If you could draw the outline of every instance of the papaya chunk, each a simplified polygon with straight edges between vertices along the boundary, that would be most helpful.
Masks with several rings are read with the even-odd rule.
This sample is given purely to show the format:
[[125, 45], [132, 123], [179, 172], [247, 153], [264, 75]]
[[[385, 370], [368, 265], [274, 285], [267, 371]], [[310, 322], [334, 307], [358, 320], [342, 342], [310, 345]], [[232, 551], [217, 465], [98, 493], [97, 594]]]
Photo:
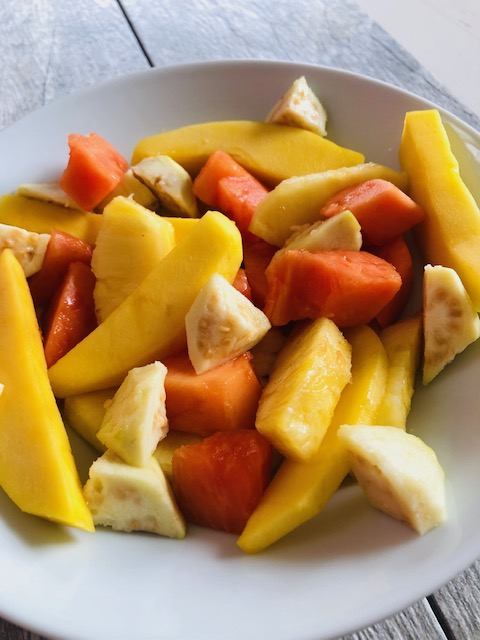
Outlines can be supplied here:
[[401, 285], [401, 277], [393, 266], [384, 260], [365, 251], [324, 250], [313, 253], [306, 251], [289, 249], [277, 253], [266, 270], [268, 290], [265, 302], [264, 312], [274, 326], [283, 326], [294, 320], [313, 319], [323, 316], [332, 319], [339, 327], [344, 327], [367, 324], [390, 302], [399, 290]]
[[192, 125], [154, 135], [143, 139], [135, 146], [131, 163], [135, 165], [144, 158], [160, 154], [168, 155], [185, 168], [192, 176], [196, 175], [212, 153], [218, 150], [226, 151], [243, 167], [266, 185], [272, 186], [287, 178], [297, 175], [304, 175], [338, 167], [349, 166], [363, 162], [364, 156], [359, 152], [341, 147], [312, 132], [299, 128], [253, 121], [220, 121]]
[[254, 428], [255, 417], [262, 388], [252, 367], [250, 354], [241, 355], [201, 374], [196, 374], [186, 352], [163, 359], [167, 369], [165, 382], [167, 414], [170, 429], [206, 436], [218, 431], [228, 431], [244, 428]]
[[255, 431], [242, 429], [234, 432], [215, 433], [197, 444], [182, 446], [174, 452], [172, 461], [173, 489], [181, 510], [189, 522], [214, 529], [239, 534], [261, 498], [270, 478], [272, 459], [272, 448], [268, 440]]
[[384, 245], [413, 227], [424, 219], [424, 211], [410, 197], [392, 183], [386, 180], [377, 178], [368, 180], [344, 189], [333, 196], [325, 203], [320, 212], [321, 217], [330, 218], [348, 209], [352, 212], [360, 224], [363, 241], [367, 244]]
[[23, 270], [9, 249], [0, 254], [0, 341], [0, 378], [4, 389], [0, 397], [0, 485], [21, 510], [63, 524], [93, 532], [93, 521], [84, 499], [80, 482], [64, 425], [49, 383], [42, 342], [33, 304]]

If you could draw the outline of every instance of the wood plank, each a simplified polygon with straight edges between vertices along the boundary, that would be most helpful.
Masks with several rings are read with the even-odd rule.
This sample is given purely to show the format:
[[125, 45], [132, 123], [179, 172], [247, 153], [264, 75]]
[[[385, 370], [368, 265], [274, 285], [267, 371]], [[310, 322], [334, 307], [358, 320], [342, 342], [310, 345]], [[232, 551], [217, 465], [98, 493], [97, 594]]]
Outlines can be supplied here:
[[0, 68], [1, 99], [0, 104], [0, 129], [49, 102], [73, 91], [126, 73], [146, 69], [150, 66], [122, 11], [114, 0], [79, 0], [75, 2], [58, 2], [54, 0], [38, 0], [34, 3], [5, 0], [2, 5], [2, 19], [0, 23], [0, 49], [2, 61]]
[[446, 640], [446, 637], [437, 619], [425, 599], [380, 623], [375, 624], [349, 636], [345, 636], [340, 640], [418, 640], [424, 638], [430, 640]]
[[436, 592], [432, 598], [437, 616], [442, 620], [443, 626], [449, 630], [451, 637], [468, 640], [480, 637], [480, 561], [477, 561], [469, 568]]
[[[398, 44], [351, 0], [299, 0], [295, 2], [256, 0], [241, 3], [230, 0], [191, 0], [187, 3], [143, 0], [123, 0], [122, 5], [150, 58], [156, 66], [192, 61], [243, 58], [275, 59], [318, 64], [335, 67], [374, 77], [426, 97], [443, 106], [480, 130], [480, 119], [472, 114], [454, 98], [404, 49]], [[183, 18], [188, 10], [188, 19]]]

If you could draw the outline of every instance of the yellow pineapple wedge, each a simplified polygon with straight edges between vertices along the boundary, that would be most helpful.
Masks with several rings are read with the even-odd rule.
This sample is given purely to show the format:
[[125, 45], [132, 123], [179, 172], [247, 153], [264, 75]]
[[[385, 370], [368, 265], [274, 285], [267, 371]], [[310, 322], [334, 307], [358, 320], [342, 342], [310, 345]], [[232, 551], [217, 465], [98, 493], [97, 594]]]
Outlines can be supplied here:
[[221, 213], [209, 210], [198, 222], [182, 243], [176, 246], [146, 277], [132, 294], [118, 307], [91, 333], [51, 367], [48, 372], [55, 395], [60, 398], [76, 394], [119, 385], [131, 368], [159, 360], [186, 347], [185, 316], [199, 291], [213, 273], [218, 272], [232, 283], [242, 261], [242, 246], [240, 233], [234, 223]]
[[476, 310], [480, 312], [480, 210], [471, 193], [461, 178], [457, 160], [452, 152], [447, 134], [440, 115], [437, 110], [412, 111], [406, 114], [400, 147], [400, 161], [409, 178], [409, 195], [424, 209], [426, 219], [415, 229], [426, 262], [452, 268], [457, 272], [474, 304]]
[[329, 424], [342, 390], [350, 380], [351, 349], [340, 330], [330, 319], [321, 318], [308, 324], [293, 337], [289, 339], [277, 358], [269, 380], [262, 394], [257, 412], [256, 429], [267, 438], [281, 454], [293, 460], [308, 460], [317, 453]]
[[293, 177], [283, 181], [262, 200], [257, 207], [251, 221], [249, 230], [274, 246], [282, 247], [288, 238], [302, 225], [316, 223], [320, 218], [320, 210], [327, 200], [337, 192], [344, 188], [372, 178], [381, 178], [390, 181], [403, 190], [407, 187], [406, 175], [390, 168], [376, 163], [365, 163], [352, 166], [344, 166], [306, 175], [297, 174]]
[[379, 335], [388, 357], [388, 373], [385, 391], [382, 401], [378, 409], [375, 420], [376, 424], [387, 425], [400, 428], [405, 430], [413, 396], [415, 379], [420, 360], [422, 344], [422, 319], [421, 314], [403, 319], [383, 329]]
[[371, 424], [382, 399], [387, 378], [388, 362], [385, 350], [377, 334], [368, 325], [347, 330], [346, 336], [352, 348], [352, 381], [344, 388], [329, 427], [318, 452], [309, 462], [299, 462], [285, 459], [267, 489], [260, 503], [251, 516], [237, 542], [244, 552], [252, 554], [263, 550], [321, 512], [350, 470], [347, 449], [337, 437], [338, 428], [344, 424]]
[[129, 198], [118, 196], [106, 206], [102, 215], [103, 221], [99, 231], [92, 257], [92, 269], [96, 278], [94, 293], [95, 308], [98, 321], [102, 323], [119, 304], [135, 290], [140, 283], [175, 246], [175, 235], [173, 227], [169, 222]]
[[21, 510], [60, 523], [93, 532], [93, 521], [82, 494], [82, 489], [64, 425], [49, 383], [43, 347], [34, 307], [23, 270], [11, 251], [7, 249], [0, 254], [0, 380], [3, 386], [3, 391], [0, 396], [0, 485]]

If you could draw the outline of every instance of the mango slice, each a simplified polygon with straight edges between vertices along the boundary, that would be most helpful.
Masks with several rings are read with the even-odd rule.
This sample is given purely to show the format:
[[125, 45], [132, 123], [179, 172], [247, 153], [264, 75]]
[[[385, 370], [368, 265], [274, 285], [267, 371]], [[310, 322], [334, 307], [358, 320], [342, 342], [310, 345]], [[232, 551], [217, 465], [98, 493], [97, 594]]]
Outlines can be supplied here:
[[221, 213], [210, 211], [203, 216], [181, 244], [177, 245], [124, 301], [90, 334], [49, 369], [50, 380], [56, 397], [62, 397], [119, 385], [131, 368], [143, 365], [179, 351], [186, 347], [185, 316], [199, 291], [212, 274], [216, 272], [232, 282], [242, 262], [242, 246], [240, 233], [234, 223]]
[[167, 221], [173, 226], [174, 232], [175, 244], [179, 244], [186, 236], [189, 232], [193, 230], [199, 220], [198, 218], [185, 218], [169, 216], [160, 216], [163, 220]]
[[422, 318], [420, 314], [399, 321], [383, 329], [380, 334], [380, 338], [387, 354], [388, 360], [388, 371], [385, 392], [376, 415], [376, 424], [392, 426], [406, 430], [407, 418], [410, 411], [414, 388], [416, 373], [420, 362], [422, 343]]
[[285, 242], [299, 226], [316, 222], [320, 219], [320, 210], [329, 198], [342, 189], [370, 179], [381, 178], [391, 182], [404, 191], [407, 186], [406, 175], [384, 166], [374, 163], [366, 163], [353, 166], [347, 166], [314, 173], [307, 175], [297, 174], [293, 177], [283, 181], [264, 198], [257, 207], [250, 224], [250, 231], [271, 244], [281, 247]]
[[409, 178], [409, 194], [423, 209], [426, 215], [425, 220], [417, 227], [416, 232], [426, 262], [436, 265], [442, 265], [454, 269], [460, 277], [477, 310], [480, 311], [480, 209], [460, 176], [458, 163], [452, 152], [445, 129], [438, 111], [434, 109], [422, 111], [413, 111], [406, 114], [400, 147], [400, 161]]
[[58, 229], [81, 239], [90, 244], [94, 244], [102, 221], [102, 216], [98, 214], [67, 208], [61, 205], [26, 197], [19, 195], [7, 194], [0, 197], [0, 223], [16, 226], [39, 233], [51, 233], [52, 228]]
[[0, 484], [17, 506], [24, 511], [62, 524], [90, 531], [94, 530], [92, 518], [85, 501], [65, 428], [49, 383], [42, 342], [33, 304], [23, 270], [11, 251], [5, 249], [0, 255], [0, 379], [4, 389], [0, 397]]
[[159, 154], [168, 155], [182, 166], [192, 175], [196, 175], [211, 153], [217, 150], [224, 150], [234, 157], [236, 161], [252, 173], [261, 181], [269, 185], [274, 185], [291, 176], [308, 174], [338, 167], [354, 165], [363, 162], [364, 157], [361, 153], [341, 147], [315, 133], [299, 128], [253, 121], [219, 121], [192, 125], [158, 134], [145, 138], [138, 143], [133, 152], [132, 165], [139, 163], [142, 159]]
[[351, 348], [336, 325], [329, 318], [321, 318], [309, 324], [288, 341], [278, 356], [268, 382], [260, 399], [256, 420], [256, 428], [262, 434], [286, 457], [295, 460], [308, 460], [317, 453], [343, 389], [350, 380]]
[[251, 516], [236, 543], [244, 552], [252, 554], [263, 550], [321, 512], [350, 470], [347, 448], [337, 437], [338, 428], [344, 424], [371, 424], [382, 398], [387, 377], [388, 362], [384, 347], [375, 332], [367, 326], [350, 329], [346, 334], [352, 349], [352, 380], [344, 389], [335, 410], [333, 418], [317, 454], [309, 462], [299, 462], [285, 459], [267, 489], [260, 503]]

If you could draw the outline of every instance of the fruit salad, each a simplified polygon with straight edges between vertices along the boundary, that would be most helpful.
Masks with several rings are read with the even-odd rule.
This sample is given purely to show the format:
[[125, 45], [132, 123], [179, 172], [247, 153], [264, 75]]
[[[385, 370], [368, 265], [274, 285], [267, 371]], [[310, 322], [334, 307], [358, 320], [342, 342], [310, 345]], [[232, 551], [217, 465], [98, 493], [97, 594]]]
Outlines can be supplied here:
[[[348, 477], [356, 481], [372, 505], [423, 535], [446, 520], [445, 479], [441, 463], [430, 445], [408, 431], [408, 417], [416, 384], [427, 385], [480, 335], [480, 210], [461, 178], [440, 115], [436, 109], [407, 113], [398, 149], [402, 171], [368, 161], [359, 151], [339, 146], [328, 137], [328, 113], [303, 76], [287, 89], [263, 121], [220, 121], [186, 126], [139, 140], [129, 161], [97, 133], [68, 136], [69, 155], [56, 184], [20, 184], [16, 192], [0, 197], [0, 485], [21, 510], [93, 533], [95, 526], [184, 538], [192, 524], [236, 535], [240, 550], [256, 554], [319, 514]], [[81, 484], [65, 426], [75, 429], [93, 449], [87, 482]], [[415, 299], [414, 280], [422, 278], [422, 299]]]

